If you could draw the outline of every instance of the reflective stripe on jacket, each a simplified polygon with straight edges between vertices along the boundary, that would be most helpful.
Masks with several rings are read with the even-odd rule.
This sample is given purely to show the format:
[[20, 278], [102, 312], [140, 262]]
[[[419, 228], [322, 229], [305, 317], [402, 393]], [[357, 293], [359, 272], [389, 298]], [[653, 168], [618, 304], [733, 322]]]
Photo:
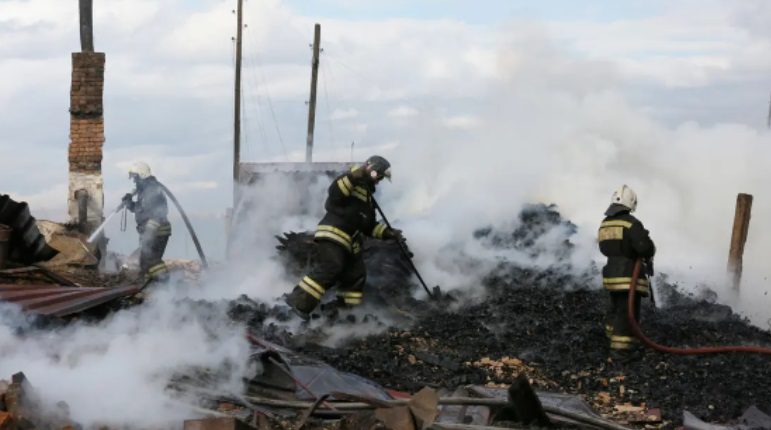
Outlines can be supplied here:
[[[648, 233], [641, 222], [627, 211], [622, 211], [604, 219], [598, 231], [598, 238], [600, 250], [608, 259], [607, 263], [603, 268], [603, 286], [610, 291], [628, 291], [635, 262], [638, 258], [649, 259], [655, 255], [655, 246]], [[635, 290], [644, 295], [649, 294], [649, 284], [646, 271], [642, 269]]]
[[325, 205], [326, 213], [318, 225], [314, 239], [331, 241], [344, 247], [351, 253], [357, 253], [361, 251], [362, 235], [370, 236], [378, 239], [382, 238], [388, 228], [385, 224], [377, 222], [375, 209], [372, 199], [375, 187], [361, 179], [356, 179], [352, 174], [356, 167], [349, 172], [341, 175], [334, 179], [328, 189], [328, 195]]

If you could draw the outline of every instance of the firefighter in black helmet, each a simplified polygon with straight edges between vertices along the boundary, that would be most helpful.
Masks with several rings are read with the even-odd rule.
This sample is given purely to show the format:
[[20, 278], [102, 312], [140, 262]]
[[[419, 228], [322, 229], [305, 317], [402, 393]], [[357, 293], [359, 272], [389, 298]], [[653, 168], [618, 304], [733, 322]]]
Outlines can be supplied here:
[[390, 163], [382, 156], [372, 156], [361, 166], [354, 167], [348, 172], [337, 177], [328, 188], [328, 197], [325, 204], [326, 214], [319, 223], [314, 238], [318, 252], [318, 260], [309, 273], [301, 279], [290, 294], [286, 296], [286, 302], [298, 315], [307, 320], [326, 292], [337, 284], [337, 303], [345, 307], [354, 306], [362, 303], [364, 286], [366, 281], [366, 271], [362, 255], [363, 234], [377, 239], [402, 240], [401, 230], [388, 228], [384, 223], [377, 223], [376, 212], [372, 199], [376, 186], [382, 179], [391, 177]]
[[611, 355], [623, 355], [638, 348], [638, 341], [634, 336], [628, 323], [627, 310], [627, 300], [634, 266], [637, 259], [643, 259], [643, 266], [635, 287], [636, 298], [634, 313], [635, 317], [639, 322], [640, 304], [640, 297], [652, 295], [649, 277], [653, 273], [652, 262], [655, 252], [655, 246], [643, 224], [631, 214], [637, 207], [637, 197], [633, 190], [624, 185], [613, 193], [610, 205], [605, 213], [606, 217], [601, 224], [598, 234], [599, 246], [602, 253], [608, 258], [607, 263], [603, 268], [603, 285], [610, 293], [610, 305], [606, 325], [606, 332], [610, 340]]

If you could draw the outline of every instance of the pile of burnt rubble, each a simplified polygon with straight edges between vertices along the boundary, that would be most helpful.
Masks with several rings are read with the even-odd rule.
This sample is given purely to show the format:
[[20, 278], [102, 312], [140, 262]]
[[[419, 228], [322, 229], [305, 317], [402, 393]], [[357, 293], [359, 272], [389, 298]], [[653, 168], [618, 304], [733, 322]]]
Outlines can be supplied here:
[[23, 373], [19, 372], [13, 375], [8, 381], [0, 379], [0, 429], [6, 430], [42, 429], [57, 429], [72, 430], [77, 426], [69, 417], [69, 407], [66, 402], [60, 401], [52, 408], [41, 408], [42, 401]]
[[[247, 325], [252, 336], [381, 384], [385, 388], [415, 393], [428, 386], [441, 396], [457, 396], [458, 390], [483, 390], [521, 384], [523, 376], [536, 391], [577, 395], [603, 416], [631, 427], [673, 428], [683, 424], [684, 410], [708, 422], [737, 423], [745, 411], [771, 412], [771, 369], [768, 356], [741, 354], [676, 356], [645, 349], [640, 356], [623, 362], [610, 360], [603, 324], [608, 294], [600, 288], [598, 267], [575, 268], [570, 264], [573, 247], [568, 238], [577, 230], [551, 206], [535, 205], [524, 209], [511, 230], [488, 228], [477, 230], [473, 239], [501, 256], [493, 268], [461, 253], [458, 262], [487, 274], [480, 284], [443, 293], [434, 300], [417, 300], [412, 296], [416, 289], [409, 266], [394, 242], [371, 241], [364, 244], [368, 274], [365, 315], [322, 306], [310, 325], [290, 332], [284, 322], [295, 318], [286, 308], [254, 302], [245, 297], [229, 303], [229, 316], [237, 323]], [[642, 325], [648, 336], [666, 345], [689, 347], [712, 345], [771, 345], [771, 334], [748, 323], [729, 308], [715, 303], [715, 294], [686, 295], [660, 275], [655, 278], [658, 307], [645, 300], [642, 309]], [[41, 415], [32, 394], [28, 406], [19, 408], [22, 391], [31, 392], [22, 374], [16, 374], [8, 385], [0, 380], [0, 425], [34, 420], [38, 428], [63, 428], [70, 425], [66, 403], [60, 402], [55, 411]], [[298, 276], [314, 261], [314, 250], [307, 233], [291, 233], [280, 238], [279, 255]], [[331, 343], [330, 334], [350, 331], [363, 323], [376, 328], [372, 335]], [[205, 405], [231, 416], [244, 412], [243, 421], [254, 422], [256, 408], [230, 413], [220, 397], [219, 403]], [[286, 425], [279, 420], [269, 428], [294, 428], [295, 415], [290, 415]], [[553, 262], [547, 265], [522, 265], [523, 257]], [[345, 420], [335, 428], [364, 428], [361, 423], [344, 426]], [[520, 258], [506, 259], [514, 250]], [[318, 423], [305, 428], [328, 428]]]
[[[745, 354], [679, 356], [646, 350], [638, 357], [623, 363], [608, 359], [608, 342], [602, 326], [608, 295], [598, 287], [598, 268], [574, 269], [568, 261], [572, 246], [566, 237], [556, 251], [561, 262], [541, 270], [503, 261], [484, 279], [484, 298], [465, 296], [462, 291], [428, 302], [412, 300], [405, 292], [389, 302], [412, 319], [399, 327], [386, 327], [379, 333], [326, 348], [306, 334], [286, 332], [268, 323], [275, 312], [264, 307], [233, 313], [235, 318], [248, 321], [253, 330], [271, 340], [328, 363], [337, 368], [369, 378], [385, 386], [414, 393], [423, 387], [450, 388], [468, 384], [492, 385], [512, 383], [521, 373], [527, 376], [536, 390], [579, 394], [599, 412], [609, 416], [635, 409], [660, 409], [665, 428], [681, 424], [684, 409], [707, 422], [733, 422], [752, 404], [767, 413], [771, 410], [771, 368], [768, 356]], [[740, 345], [771, 345], [771, 333], [756, 328], [724, 306], [715, 303], [709, 294], [685, 295], [660, 276], [656, 278], [657, 309], [645, 300], [641, 316], [643, 329], [652, 339], [671, 346]], [[477, 231], [475, 238], [491, 248], [520, 250], [535, 258], [541, 252], [555, 252], [553, 245], [548, 251], [539, 249], [539, 239], [556, 227], [569, 234], [576, 229], [551, 206], [537, 205], [524, 209], [515, 231], [502, 233], [489, 228]], [[392, 295], [410, 274], [407, 266], [383, 256], [395, 254], [372, 248], [368, 258], [382, 259], [375, 264], [369, 261], [368, 295]], [[303, 235], [290, 235], [282, 239], [283, 252], [296, 262], [310, 261], [302, 252]], [[342, 327], [360, 323], [360, 319], [322, 316], [319, 320]]]

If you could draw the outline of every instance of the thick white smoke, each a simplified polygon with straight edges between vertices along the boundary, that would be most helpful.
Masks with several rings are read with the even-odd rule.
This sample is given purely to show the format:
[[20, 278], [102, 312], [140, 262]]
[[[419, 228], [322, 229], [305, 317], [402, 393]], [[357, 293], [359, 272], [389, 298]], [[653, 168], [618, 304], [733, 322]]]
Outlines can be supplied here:
[[243, 329], [229, 322], [226, 316], [224, 303], [197, 304], [186, 299], [187, 290], [152, 291], [145, 304], [121, 311], [100, 322], [76, 322], [57, 330], [35, 330], [27, 325], [25, 317], [11, 305], [4, 305], [0, 314], [0, 370], [5, 378], [18, 371], [23, 371], [42, 399], [44, 408], [53, 408], [57, 401], [65, 401], [69, 406], [72, 419], [88, 427], [104, 425], [111, 426], [130, 424], [137, 427], [176, 426], [184, 419], [198, 416], [195, 411], [176, 399], [166, 388], [173, 377], [182, 373], [193, 374], [192, 369], [211, 369], [224, 372], [226, 376], [218, 382], [219, 388], [227, 392], [241, 392], [240, 378], [246, 374], [248, 351]]
[[[422, 112], [399, 146], [384, 154], [394, 160], [394, 185], [383, 189], [387, 209], [400, 216], [422, 267], [432, 267], [427, 276], [451, 285], [467, 285], [469, 272], [442, 267], [442, 252], [448, 242], [470, 242], [472, 230], [486, 224], [505, 225], [513, 220], [525, 202], [557, 203], [564, 216], [578, 225], [578, 261], [602, 261], [594, 237], [614, 189], [625, 182], [637, 191], [640, 203], [636, 215], [645, 223], [657, 245], [656, 270], [672, 275], [669, 279], [686, 286], [703, 284], [717, 291], [724, 302], [731, 303], [758, 323], [766, 323], [768, 303], [765, 260], [769, 231], [762, 222], [771, 208], [762, 193], [771, 178], [763, 164], [770, 150], [766, 144], [770, 133], [734, 123], [704, 127], [692, 121], [671, 127], [658, 122], [626, 99], [616, 72], [606, 64], [577, 60], [547, 44], [534, 34], [515, 33], [498, 55], [498, 78], [490, 83], [485, 106], [475, 113], [476, 126], [461, 133], [441, 123], [434, 112]], [[750, 236], [746, 249], [744, 284], [740, 298], [728, 292], [725, 270], [736, 195], [741, 191], [755, 194]]]
[[[461, 85], [446, 89], [455, 96], [473, 97], [474, 104], [445, 106], [445, 99], [428, 101], [392, 110], [392, 129], [387, 138], [370, 137], [371, 145], [358, 144], [355, 157], [361, 160], [376, 152], [391, 159], [395, 180], [381, 185], [377, 196], [395, 226], [404, 230], [425, 279], [446, 289], [474, 287], [487, 267], [499, 258], [525, 259], [514, 253], [491, 252], [472, 239], [473, 230], [488, 225], [511, 228], [523, 204], [531, 202], [557, 203], [563, 215], [578, 225], [576, 263], [602, 262], [593, 237], [614, 188], [625, 182], [637, 191], [640, 202], [637, 215], [645, 223], [658, 247], [656, 270], [672, 274], [670, 279], [690, 286], [704, 283], [721, 293], [721, 300], [735, 305], [762, 325], [768, 316], [766, 249], [771, 233], [762, 221], [771, 214], [770, 197], [763, 194], [771, 174], [763, 164], [769, 157], [769, 132], [731, 123], [707, 126], [694, 122], [666, 125], [626, 98], [625, 72], [605, 62], [580, 59], [554, 45], [544, 31], [519, 24], [501, 32], [497, 51], [489, 55], [469, 49], [461, 57], [491, 59], [482, 79], [470, 80], [468, 94]], [[268, 303], [290, 289], [294, 282], [274, 259], [275, 233], [312, 229], [320, 217], [327, 182], [321, 179], [300, 191], [284, 178], [275, 175], [247, 193], [255, 193], [255, 207], [237, 223], [232, 266], [214, 273], [202, 289], [153, 293], [146, 305], [123, 311], [100, 323], [78, 323], [60, 331], [19, 335], [15, 329], [24, 321], [20, 314], [3, 310], [0, 328], [0, 378], [23, 370], [48, 402], [68, 401], [74, 418], [84, 423], [133, 423], [153, 426], [191, 416], [190, 412], [170, 405], [163, 387], [173, 373], [189, 366], [219, 367], [232, 365], [233, 390], [248, 354], [241, 328], [230, 324], [219, 301], [245, 294]], [[735, 198], [738, 191], [755, 194], [741, 297], [728, 295], [724, 276]], [[316, 159], [349, 160], [348, 148], [318, 152]], [[417, 59], [432, 51], [415, 37], [416, 48], [404, 54]], [[410, 80], [410, 70], [392, 70], [400, 63], [394, 61], [387, 76]], [[183, 297], [212, 301], [212, 308], [189, 304]], [[310, 210], [308, 215], [288, 216], [305, 202]], [[372, 100], [388, 99], [376, 85], [372, 85]], [[398, 24], [411, 34], [424, 35], [408, 22]], [[344, 53], [344, 36], [336, 51], [334, 36], [328, 51]], [[443, 87], [453, 77], [437, 76], [436, 85]], [[458, 70], [467, 74], [476, 62], [466, 62]], [[547, 237], [543, 245], [559, 244], [559, 238]], [[175, 225], [175, 236], [184, 234], [181, 225]], [[480, 262], [470, 266], [461, 256]]]

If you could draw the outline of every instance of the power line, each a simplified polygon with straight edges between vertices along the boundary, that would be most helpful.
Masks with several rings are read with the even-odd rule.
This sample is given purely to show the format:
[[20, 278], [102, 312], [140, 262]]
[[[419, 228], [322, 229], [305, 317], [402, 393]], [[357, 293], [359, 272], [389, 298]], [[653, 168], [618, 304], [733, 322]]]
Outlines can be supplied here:
[[[258, 129], [264, 143], [269, 141], [263, 119], [261, 113], [263, 110], [259, 99], [259, 95], [257, 91], [258, 85], [254, 70], [255, 70], [254, 62], [248, 52], [245, 58], [247, 65], [247, 69], [252, 73], [247, 73], [247, 83], [251, 84], [253, 91], [246, 91], [246, 97], [250, 98], [257, 111], [256, 120], [257, 129]], [[258, 154], [255, 147], [255, 156]]]
[[329, 53], [330, 52], [325, 52], [325, 56], [330, 59], [331, 59], [336, 63], [343, 66], [356, 76], [360, 80], [367, 82], [371, 81], [371, 79], [367, 79], [361, 71], [356, 68], [349, 65], [341, 60], [336, 56]]
[[327, 82], [325, 70], [329, 68], [322, 62], [322, 85], [324, 93], [325, 102], [328, 112], [326, 120], [330, 133], [332, 144], [335, 145], [336, 141], [331, 116], [333, 111], [330, 106], [328, 94], [327, 89]]
[[[288, 159], [288, 155], [280, 128], [275, 112], [265, 76], [264, 73], [264, 67], [258, 55], [254, 54], [253, 56], [248, 56], [252, 63], [255, 70], [253, 75], [255, 82], [255, 88], [263, 90], [266, 98], [279, 142], [285, 159]], [[252, 35], [252, 39], [256, 46], [257, 42], [256, 35]], [[258, 91], [257, 97], [259, 98], [262, 92]]]
[[285, 147], [281, 131], [278, 123], [270, 94], [266, 84], [264, 86], [270, 112], [275, 126], [279, 141], [281, 145], [284, 155], [288, 160], [288, 155]]

